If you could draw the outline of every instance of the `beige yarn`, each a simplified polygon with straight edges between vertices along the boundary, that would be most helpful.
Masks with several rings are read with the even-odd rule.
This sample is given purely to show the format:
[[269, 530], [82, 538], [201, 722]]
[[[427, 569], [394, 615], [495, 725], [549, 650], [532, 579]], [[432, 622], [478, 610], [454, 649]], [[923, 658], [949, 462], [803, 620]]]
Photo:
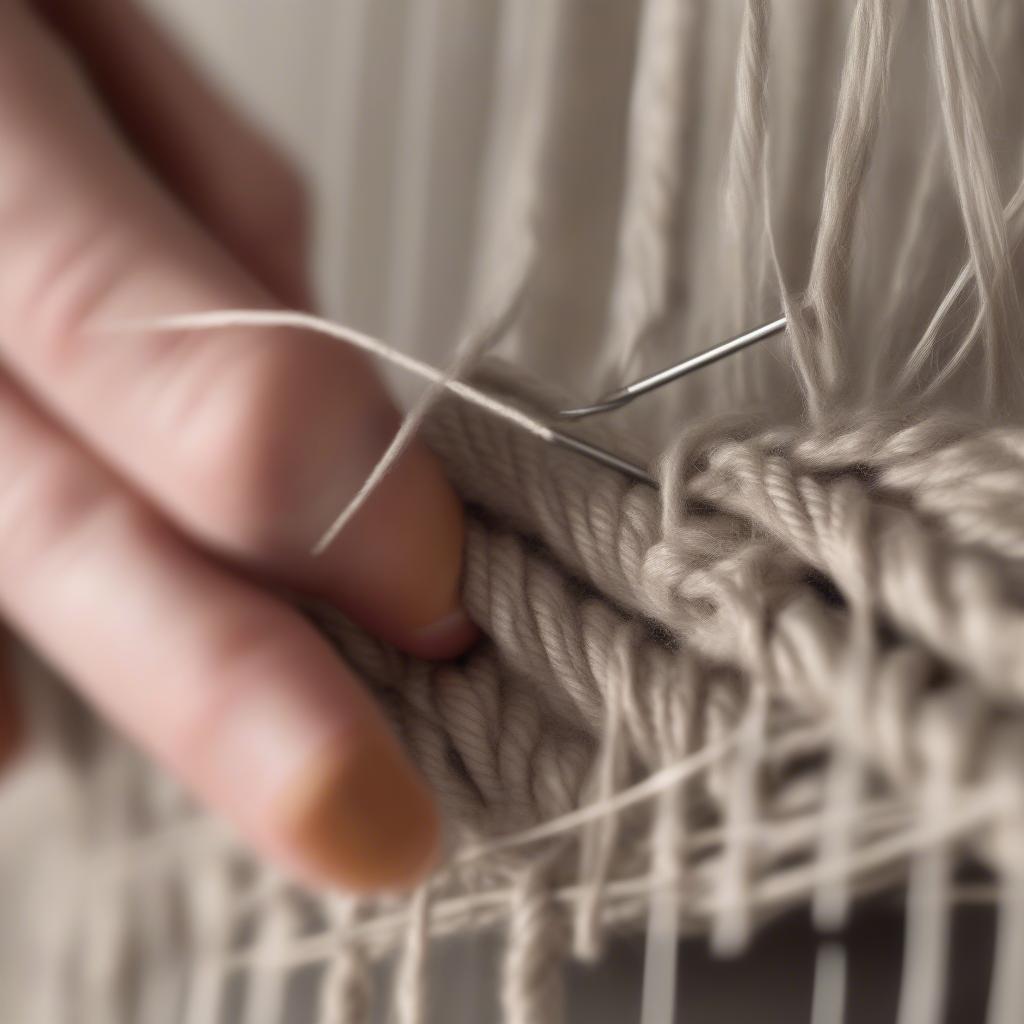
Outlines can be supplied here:
[[[336, 620], [330, 626], [351, 663], [378, 687], [413, 755], [439, 794], [454, 825], [452, 858], [410, 912], [383, 901], [336, 915], [338, 938], [325, 923], [310, 935], [282, 940], [307, 897], [274, 879], [234, 898], [216, 929], [225, 937], [256, 912], [260, 936], [250, 948], [221, 947], [195, 917], [194, 954], [205, 969], [226, 960], [259, 969], [258, 1003], [270, 1021], [269, 973], [328, 961], [323, 998], [336, 1019], [358, 1019], [366, 982], [356, 963], [409, 941], [399, 996], [404, 1021], [424, 1006], [421, 928], [440, 935], [508, 920], [511, 935], [503, 998], [510, 1021], [554, 1020], [556, 950], [567, 949], [567, 922], [559, 907], [583, 906], [601, 885], [597, 929], [628, 927], [643, 911], [657, 791], [619, 811], [605, 878], [576, 880], [579, 846], [604, 813], [559, 832], [542, 826], [584, 804], [610, 702], [619, 702], [624, 783], [682, 763], [696, 751], [712, 752], [692, 773], [687, 788], [693, 825], [677, 853], [687, 863], [680, 922], [685, 930], [703, 929], [721, 912], [721, 867], [738, 835], [750, 843], [735, 898], [755, 920], [808, 897], [836, 869], [856, 893], [875, 888], [903, 872], [907, 855], [940, 841], [973, 850], [1013, 878], [1019, 847], [1005, 838], [1020, 826], [1024, 779], [1019, 663], [986, 627], [995, 618], [1017, 632], [1024, 610], [996, 589], [1001, 558], [1012, 567], [1021, 542], [1005, 509], [989, 506], [973, 525], [987, 537], [983, 548], [964, 530], [947, 485], [907, 487], [906, 473], [925, 465], [967, 465], [1001, 493], [1024, 492], [1024, 433], [1002, 429], [980, 431], [936, 423], [764, 432], [732, 428], [686, 439], [662, 465], [663, 503], [653, 490], [559, 452], [456, 402], [446, 402], [430, 418], [430, 436], [476, 509], [468, 549], [465, 601], [491, 640], [458, 665], [430, 666], [404, 658]], [[105, 893], [129, 872], [133, 890], [147, 890], [171, 861], [179, 875], [211, 870], [214, 848], [236, 857], [214, 831], [200, 843], [163, 832], [147, 858], [118, 842], [89, 873]], [[844, 862], [832, 867], [816, 853], [831, 810], [818, 766], [837, 741], [850, 742], [868, 777]], [[717, 808], [734, 801], [737, 737], [751, 686], [766, 685], [764, 756], [757, 766], [758, 817], [721, 830]], [[863, 652], [853, 610], [859, 600], [871, 607], [877, 639], [857, 718], [837, 736], [826, 725], [842, 703], [842, 676]], [[100, 993], [134, 955], [127, 937], [108, 935], [92, 986]], [[538, 825], [537, 838], [502, 849], [486, 840]], [[939, 778], [958, 798], [939, 815], [928, 793]], [[816, 582], [824, 565], [846, 605]], [[989, 602], [977, 613], [964, 597], [978, 592]], [[939, 626], [961, 623], [961, 643]], [[887, 603], [911, 589], [917, 603]]]
[[[788, 337], [588, 428], [595, 440], [640, 461], [656, 450], [658, 491], [546, 444], [543, 428], [562, 391], [481, 355], [508, 335], [518, 362], [542, 364], [543, 341], [573, 323], [554, 295], [571, 241], [557, 171], [572, 131], [571, 74], [589, 70], [573, 43], [587, 15], [569, 3], [529, 31], [520, 15], [506, 55], [528, 54], [529, 87], [500, 89], [492, 175], [477, 284], [465, 335], [448, 372], [394, 357], [431, 382], [401, 437], [419, 423], [470, 508], [463, 600], [487, 639], [459, 662], [434, 666], [400, 655], [322, 607], [307, 610], [375, 691], [443, 805], [449, 826], [447, 858], [421, 893], [360, 902], [300, 890], [262, 865], [91, 721], [83, 728], [94, 744], [83, 763], [67, 738], [84, 727], [58, 698], [40, 700], [52, 767], [91, 822], [68, 856], [84, 881], [42, 957], [83, 1022], [154, 1018], [174, 1003], [187, 1024], [292, 1022], [291, 981], [309, 971], [321, 1024], [369, 1021], [375, 988], [401, 1024], [429, 1022], [432, 941], [452, 934], [507, 933], [499, 1000], [511, 1024], [556, 1024], [562, 1012], [561, 960], [599, 958], [608, 935], [650, 929], [647, 1023], [668, 1021], [673, 997], [663, 972], [675, 931], [709, 935], [719, 953], [742, 951], [760, 921], [808, 902], [822, 931], [838, 928], [858, 896], [907, 883], [909, 928], [900, 1024], [928, 1024], [941, 1014], [956, 864], [971, 857], [990, 871], [1000, 918], [989, 1022], [1017, 1024], [1024, 1007], [1024, 428], [1015, 253], [1024, 226], [1019, 131], [1011, 160], [991, 144], [992, 68], [1008, 73], [1024, 15], [1011, 2], [861, 0], [805, 5], [803, 21], [781, 2], [675, 4], [649, 0], [638, 6], [634, 87], [626, 124], [619, 217], [608, 253], [610, 287], [591, 375], [607, 384], [644, 369], [785, 308]], [[921, 66], [932, 77], [915, 180], [891, 199], [876, 174], [907, 157], [886, 117]], [[779, 26], [799, 33], [801, 59], [819, 71], [799, 91], [796, 125], [778, 126]], [[833, 128], [819, 151], [792, 141], [826, 108], [826, 55], [840, 55]], [[729, 110], [705, 81], [704, 46], [713, 31], [731, 40]], [[832, 945], [821, 957], [820, 1006], [843, 969]], [[376, 962], [396, 962], [392, 999], [372, 975]], [[187, 322], [226, 323], [233, 314], [215, 311]], [[254, 326], [268, 314], [233, 315]]]

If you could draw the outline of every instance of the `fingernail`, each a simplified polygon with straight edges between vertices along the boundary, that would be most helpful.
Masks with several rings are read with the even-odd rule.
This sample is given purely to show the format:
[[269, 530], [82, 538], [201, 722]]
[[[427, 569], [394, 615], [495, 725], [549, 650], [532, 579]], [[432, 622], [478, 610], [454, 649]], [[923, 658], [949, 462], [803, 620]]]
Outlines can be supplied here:
[[365, 892], [407, 888], [424, 878], [438, 856], [440, 830], [437, 809], [430, 792], [411, 767], [395, 739], [379, 727], [370, 727], [359, 737], [346, 736], [317, 759], [294, 790], [286, 796], [289, 837], [302, 866], [325, 882], [353, 891]]
[[411, 517], [420, 531], [419, 551], [407, 561], [410, 600], [408, 640], [401, 645], [417, 656], [430, 659], [448, 658], [462, 653], [476, 639], [477, 631], [461, 604], [461, 581], [466, 531], [463, 506], [442, 474], [433, 455], [420, 445], [408, 458], [405, 478], [406, 486], [413, 486], [415, 512]]
[[477, 637], [479, 632], [464, 610], [459, 608], [430, 625], [414, 632], [414, 644], [421, 657], [432, 659], [451, 657], [464, 652]]
[[464, 508], [434, 457], [421, 443], [413, 445], [353, 522], [351, 531], [343, 532], [320, 568], [331, 577], [333, 595], [341, 606], [365, 628], [415, 656], [431, 659], [446, 658], [463, 653], [477, 634], [461, 606], [461, 577], [465, 535]]

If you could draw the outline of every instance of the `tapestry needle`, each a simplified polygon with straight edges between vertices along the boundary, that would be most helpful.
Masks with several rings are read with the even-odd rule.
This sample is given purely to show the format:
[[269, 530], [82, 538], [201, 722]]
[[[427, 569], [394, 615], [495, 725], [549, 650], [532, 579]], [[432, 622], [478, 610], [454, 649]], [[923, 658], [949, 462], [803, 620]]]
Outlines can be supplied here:
[[786, 318], [782, 317], [729, 339], [693, 356], [605, 395], [593, 404], [559, 411], [558, 416], [568, 419], [579, 419], [612, 411], [626, 405], [638, 397], [734, 354], [751, 345], [782, 332], [786, 326]]
[[[107, 329], [119, 332], [142, 330], [156, 331], [205, 330], [230, 327], [282, 327], [313, 331], [354, 347], [429, 382], [440, 385], [463, 400], [515, 424], [548, 443], [622, 473], [635, 480], [656, 488], [658, 483], [647, 470], [593, 444], [560, 432], [478, 388], [457, 379], [447, 379], [441, 370], [393, 347], [382, 340], [352, 327], [296, 310], [235, 309], [173, 315], [154, 319], [108, 325]], [[490, 333], [494, 341], [507, 320], [502, 317]]]
[[657, 489], [659, 485], [654, 477], [644, 469], [604, 449], [574, 437], [549, 428], [547, 439], [550, 443], [618, 471], [638, 481]]

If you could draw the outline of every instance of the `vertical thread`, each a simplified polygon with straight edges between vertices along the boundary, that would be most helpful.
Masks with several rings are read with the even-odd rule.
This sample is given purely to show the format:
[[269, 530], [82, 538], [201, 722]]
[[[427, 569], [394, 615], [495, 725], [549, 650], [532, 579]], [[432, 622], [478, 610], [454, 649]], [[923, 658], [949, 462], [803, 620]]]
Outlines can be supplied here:
[[[767, 284], [768, 264], [764, 241], [765, 225], [762, 204], [766, 199], [761, 186], [766, 153], [768, 122], [767, 104], [770, 10], [767, 0], [747, 0], [743, 15], [736, 74], [735, 111], [725, 169], [724, 204], [721, 244], [723, 278], [731, 280], [731, 315], [725, 328], [717, 333], [724, 337], [749, 327], [760, 316], [762, 299]], [[755, 368], [763, 371], [767, 363], [754, 352], [728, 363], [733, 398], [741, 401], [753, 398], [764, 376], [755, 374]]]
[[985, 352], [985, 396], [990, 408], [997, 408], [1008, 396], [1017, 394], [1024, 378], [1024, 369], [1019, 352], [1021, 313], [1010, 261], [1010, 253], [991, 148], [986, 137], [985, 120], [980, 97], [981, 57], [984, 47], [969, 6], [957, 0], [929, 0], [932, 46], [939, 86], [946, 141], [963, 218], [984, 329], [981, 337]]
[[[697, 77], [700, 35], [705, 15], [704, 0], [684, 4], [671, 0], [645, 0], [640, 25], [627, 148], [627, 173], [614, 282], [610, 301], [608, 334], [604, 347], [613, 360], [610, 369], [619, 383], [637, 369], [636, 355], [647, 333], [667, 313], [674, 298], [676, 253], [681, 243], [677, 213], [683, 187], [682, 172], [694, 155], [684, 151], [684, 138], [693, 133], [685, 118], [695, 115], [693, 94], [698, 88]], [[696, 147], [694, 138], [688, 138], [690, 148]]]
[[857, 0], [846, 49], [837, 110], [826, 165], [823, 200], [807, 295], [817, 319], [813, 350], [805, 355], [811, 375], [805, 386], [819, 403], [840, 385], [842, 325], [848, 293], [856, 213], [881, 118], [890, 55], [893, 14], [891, 0]]
[[506, 1024], [562, 1024], [564, 1015], [563, 960], [565, 941], [565, 923], [550, 891], [545, 866], [541, 865], [525, 869], [515, 887], [510, 910], [507, 944], [502, 977], [502, 1007]]
[[428, 987], [427, 964], [428, 940], [428, 919], [430, 904], [429, 885], [423, 885], [416, 892], [409, 902], [409, 924], [395, 987], [396, 1024], [423, 1024], [428, 1018]]
[[320, 983], [320, 1000], [318, 1024], [369, 1024], [371, 1011], [372, 985], [371, 971], [364, 951], [351, 940], [348, 933], [358, 920], [358, 904], [349, 899], [339, 899], [331, 904], [329, 912], [337, 942], [337, 950], [327, 965]]

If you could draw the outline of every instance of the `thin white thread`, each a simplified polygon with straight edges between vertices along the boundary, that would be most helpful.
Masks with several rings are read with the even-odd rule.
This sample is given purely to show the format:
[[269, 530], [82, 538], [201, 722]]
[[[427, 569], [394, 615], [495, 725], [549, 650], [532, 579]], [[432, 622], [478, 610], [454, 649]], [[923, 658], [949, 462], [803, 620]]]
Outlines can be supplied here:
[[[951, 854], [945, 843], [922, 850], [918, 855], [912, 869], [908, 898], [903, 977], [898, 1020], [900, 1024], [939, 1024], [943, 1013], [950, 927], [948, 892], [951, 868]], [[947, 813], [952, 801], [948, 781], [933, 781], [925, 798], [925, 814], [930, 821]]]
[[607, 350], [615, 354], [617, 373], [635, 370], [634, 358], [647, 330], [667, 311], [672, 294], [672, 251], [677, 241], [672, 227], [680, 186], [683, 94], [687, 68], [688, 41], [693, 32], [698, 9], [670, 0], [644, 0], [638, 37], [636, 71], [630, 110], [629, 169], [618, 250], [620, 254], [610, 305]]
[[[196, 332], [237, 328], [286, 328], [311, 331], [347, 344], [408, 372], [475, 405], [547, 442], [553, 440], [550, 428], [511, 405], [494, 398], [423, 361], [394, 349], [369, 334], [302, 311], [244, 310], [224, 310], [163, 316], [102, 326], [103, 332], [121, 334], [138, 332], [167, 333], [182, 331]], [[314, 554], [321, 554], [334, 540], [393, 466], [418, 427], [428, 403], [422, 401], [409, 415], [370, 475], [347, 505], [312, 549]], [[488, 338], [501, 337], [514, 311], [516, 299], [484, 332]]]
[[819, 946], [816, 954], [812, 1000], [811, 1024], [843, 1024], [845, 1017], [847, 962], [845, 949], [839, 944], [834, 942], [823, 942]]
[[428, 918], [432, 893], [429, 885], [423, 885], [414, 895], [410, 901], [408, 912], [409, 922], [405, 944], [399, 966], [399, 974], [395, 988], [395, 1024], [419, 1024], [428, 1019], [429, 1009], [427, 1003], [428, 983], [427, 960]]
[[270, 967], [289, 946], [297, 930], [291, 907], [280, 897], [270, 901], [260, 925], [260, 930], [254, 946], [267, 966], [257, 974], [251, 974], [248, 979], [243, 1017], [244, 1024], [275, 1024], [282, 1019], [286, 1005], [288, 973], [284, 967]]
[[[973, 280], [976, 269], [972, 261], [968, 260], [961, 269], [954, 283], [949, 289], [936, 309], [926, 329], [906, 360], [896, 382], [897, 393], [908, 390], [920, 374], [927, 360], [932, 354], [940, 336], [941, 328], [955, 306], [964, 300], [969, 285]], [[952, 356], [948, 358], [944, 366], [933, 371], [930, 379], [924, 386], [923, 397], [927, 397], [943, 385], [955, 372], [983, 332], [988, 314], [986, 308], [980, 308], [976, 314], [971, 327]], [[1024, 229], [1024, 178], [1023, 176], [1003, 212], [1010, 240], [1016, 242]]]
[[1013, 857], [998, 888], [998, 926], [987, 1017], [988, 1024], [1016, 1024], [1024, 1018], [1024, 892], [1024, 827], [1019, 822], [1011, 825], [1007, 831], [1016, 853]]
[[649, 900], [645, 945], [641, 1003], [641, 1024], [671, 1024], [675, 1019], [677, 1003], [677, 964], [681, 894], [680, 889], [681, 878], [676, 852], [680, 837], [678, 803], [685, 791], [685, 787], [681, 782], [679, 791], [669, 790], [659, 796], [652, 839], [652, 875], [668, 881], [659, 885], [652, 885]]
[[[990, 795], [951, 815], [943, 822], [920, 825], [866, 846], [852, 866], [859, 872], [869, 873], [936, 844], [956, 839], [988, 824], [1006, 810], [1006, 800]], [[781, 870], [776, 876], [756, 880], [751, 898], [768, 907], [783, 904], [797, 896], [807, 896], [816, 880], [828, 876], [832, 866], [825, 864], [816, 872], [812, 865]], [[513, 890], [494, 886], [482, 892], [436, 902], [432, 917], [439, 928], [448, 919], [459, 919], [474, 908], [494, 908], [499, 914], [506, 907]], [[282, 958], [273, 962], [293, 966], [320, 962], [332, 954], [331, 937], [318, 935], [296, 941]], [[370, 942], [401, 931], [408, 917], [403, 910], [361, 923], [350, 933], [354, 941]], [[647, 872], [638, 877], [610, 882], [607, 888], [609, 898], [646, 897], [651, 880]], [[263, 962], [251, 949], [229, 955], [226, 963], [230, 968], [256, 967]], [[561, 901], [573, 903], [584, 897], [588, 887], [585, 882], [554, 889], [553, 895]], [[716, 898], [696, 899], [691, 911], [710, 916], [720, 912], [722, 905]], [[851, 864], [835, 865], [837, 874], [849, 870]]]
[[949, 156], [952, 166], [979, 297], [979, 312], [984, 320], [983, 342], [986, 356], [985, 398], [991, 407], [999, 403], [1007, 388], [1018, 389], [1022, 379], [1021, 361], [1017, 352], [1021, 313], [1010, 260], [1010, 251], [991, 148], [985, 134], [985, 121], [981, 104], [980, 53], [985, 51], [969, 6], [954, 0], [929, 0], [930, 29]]
[[456, 864], [489, 856], [495, 853], [555, 837], [612, 813], [617, 813], [632, 805], [652, 798], [666, 789], [705, 770], [734, 748], [739, 736], [734, 736], [718, 744], [706, 747], [685, 760], [648, 776], [644, 781], [603, 800], [598, 801], [532, 828], [476, 846], [470, 846], [455, 858]]

